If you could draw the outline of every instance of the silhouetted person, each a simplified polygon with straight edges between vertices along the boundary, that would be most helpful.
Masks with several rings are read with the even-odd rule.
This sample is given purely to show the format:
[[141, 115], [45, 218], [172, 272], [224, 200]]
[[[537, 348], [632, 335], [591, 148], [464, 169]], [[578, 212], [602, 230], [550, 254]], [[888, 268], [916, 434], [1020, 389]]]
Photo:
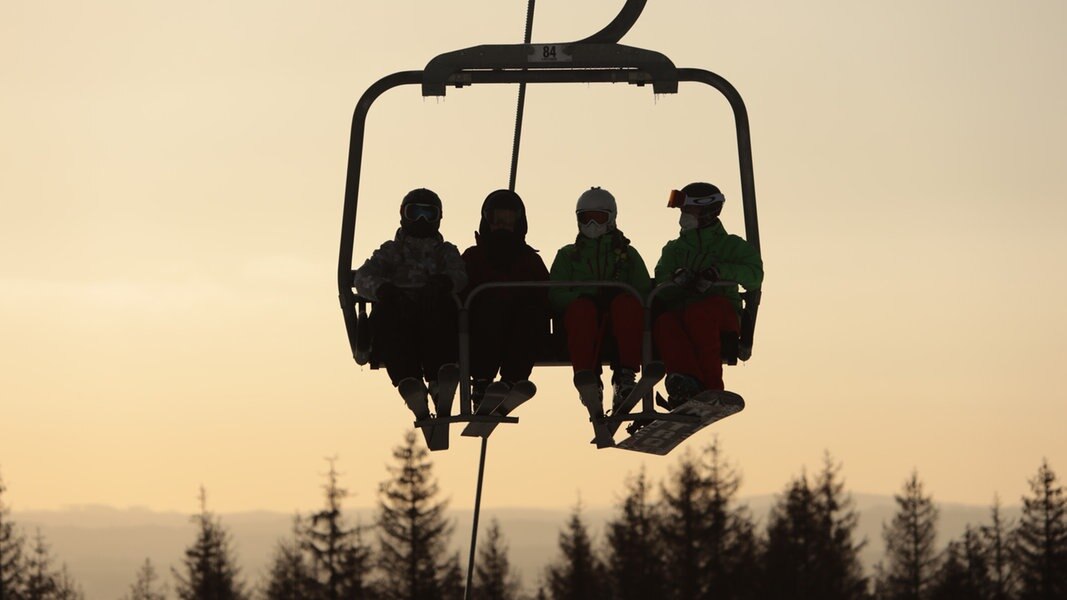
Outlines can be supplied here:
[[424, 379], [429, 383], [429, 392], [436, 403], [437, 374], [442, 365], [455, 363], [457, 359], [457, 307], [452, 293], [466, 287], [467, 279], [463, 261], [455, 245], [445, 242], [439, 231], [443, 205], [438, 195], [427, 189], [415, 189], [405, 196], [400, 207], [401, 225], [393, 240], [384, 242], [354, 274], [354, 284], [359, 294], [375, 301], [373, 313], [374, 345], [378, 355], [385, 364], [393, 385], [405, 389], [411, 389], [416, 381], [421, 391], [421, 401], [405, 394], [405, 400], [418, 420], [429, 417]]
[[[672, 407], [679, 405], [691, 396], [705, 389], [723, 391], [722, 368], [722, 336], [724, 332], [735, 339], [740, 328], [739, 317], [742, 307], [737, 283], [748, 289], [759, 288], [763, 279], [763, 265], [759, 253], [741, 237], [727, 233], [719, 218], [725, 199], [718, 187], [698, 181], [672, 193], [669, 206], [680, 210], [680, 236], [665, 245], [655, 269], [656, 284], [673, 281], [678, 287], [663, 290], [657, 297], [665, 309], [654, 321], [654, 339], [667, 370], [666, 385]], [[720, 281], [733, 283], [729, 285], [714, 285]]]
[[[499, 371], [500, 380], [509, 386], [529, 379], [539, 348], [543, 347], [548, 329], [547, 294], [545, 288], [491, 288], [478, 293], [471, 306], [470, 315], [472, 398], [476, 406]], [[548, 279], [548, 271], [538, 252], [525, 242], [528, 225], [524, 203], [515, 192], [503, 189], [490, 193], [483, 202], [479, 227], [475, 235], [476, 244], [463, 252], [469, 280], [467, 294], [481, 284], [490, 282], [543, 281]]]

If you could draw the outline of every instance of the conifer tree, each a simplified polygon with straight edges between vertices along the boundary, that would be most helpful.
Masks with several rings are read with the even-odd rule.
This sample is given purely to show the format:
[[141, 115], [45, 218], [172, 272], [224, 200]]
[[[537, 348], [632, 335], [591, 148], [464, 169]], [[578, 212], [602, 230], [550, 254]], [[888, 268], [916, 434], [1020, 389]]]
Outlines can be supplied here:
[[950, 542], [942, 555], [939, 568], [932, 584], [930, 595], [931, 600], [989, 600], [992, 590], [985, 550], [980, 534], [968, 525], [962, 538]]
[[80, 587], [70, 574], [65, 564], [55, 576], [55, 592], [53, 596], [54, 600], [85, 600], [85, 596]]
[[666, 575], [669, 582], [668, 598], [689, 599], [701, 598], [707, 589], [706, 552], [703, 535], [707, 526], [704, 513], [707, 496], [707, 479], [703, 477], [698, 459], [687, 449], [668, 481], [661, 485], [661, 497], [662, 505], [660, 535], [662, 541]]
[[173, 573], [177, 581], [176, 590], [180, 600], [245, 600], [247, 596], [234, 558], [229, 535], [218, 518], [207, 510], [205, 489], [200, 489], [200, 513], [192, 518], [197, 527], [197, 538], [185, 551], [183, 562], [183, 572], [174, 568]]
[[311, 515], [310, 523], [303, 535], [303, 544], [310, 557], [310, 566], [317, 597], [323, 600], [359, 600], [371, 597], [369, 577], [372, 566], [370, 549], [362, 542], [362, 527], [348, 528], [343, 517], [341, 504], [348, 492], [338, 486], [335, 460], [329, 459], [330, 467], [324, 487], [326, 503], [323, 509]]
[[386, 600], [436, 600], [446, 596], [443, 582], [450, 571], [450, 560], [444, 556], [453, 525], [444, 517], [447, 501], [437, 501], [439, 490], [433, 475], [427, 449], [418, 445], [415, 432], [408, 432], [402, 445], [395, 448], [393, 454], [396, 464], [389, 467], [391, 478], [380, 485], [379, 493], [378, 532], [378, 565], [382, 574], [381, 593]]
[[893, 496], [898, 507], [891, 524], [883, 526], [883, 535], [886, 545], [886, 559], [888, 563], [879, 586], [889, 600], [925, 600], [937, 566], [937, 559], [934, 547], [938, 512], [930, 496], [925, 496], [916, 471], [905, 483], [902, 494]]
[[131, 585], [129, 594], [124, 597], [124, 600], [166, 600], [166, 593], [163, 587], [158, 583], [159, 577], [150, 559], [146, 558], [144, 562], [137, 573], [135, 582]]
[[1009, 600], [1014, 597], [1015, 584], [1014, 575], [1010, 564], [1012, 553], [1010, 534], [1011, 527], [1010, 523], [1006, 523], [1001, 515], [1001, 505], [999, 497], [995, 496], [993, 505], [991, 509], [991, 521], [989, 525], [982, 526], [980, 530], [985, 548], [991, 588], [990, 595], [990, 600]]
[[705, 460], [703, 464], [705, 491], [703, 510], [704, 517], [700, 532], [704, 553], [704, 566], [706, 578], [703, 598], [727, 600], [753, 597], [757, 585], [759, 544], [753, 522], [746, 507], [737, 504], [737, 495], [741, 482], [740, 473], [722, 457], [717, 436], [704, 452]]
[[512, 571], [508, 555], [508, 548], [503, 540], [499, 523], [495, 518], [491, 523], [486, 535], [485, 543], [478, 549], [478, 560], [475, 568], [473, 598], [480, 600], [517, 600], [519, 596], [520, 583], [516, 574]]
[[778, 498], [770, 513], [767, 529], [766, 546], [762, 561], [764, 572], [761, 597], [769, 599], [816, 598], [818, 590], [818, 562], [823, 544], [818, 536], [822, 524], [814, 493], [805, 473], [788, 483], [783, 495]]
[[814, 482], [814, 501], [818, 519], [818, 545], [823, 546], [818, 553], [816, 589], [820, 598], [827, 600], [858, 600], [867, 597], [868, 581], [864, 575], [859, 555], [867, 540], [855, 542], [853, 538], [860, 519], [850, 495], [844, 492], [844, 482], [839, 479], [840, 464], [835, 464], [830, 455], [825, 453], [823, 468]]
[[263, 600], [296, 600], [315, 599], [320, 587], [316, 583], [303, 546], [302, 537], [304, 530], [302, 522], [298, 514], [293, 521], [293, 538], [286, 540], [281, 540], [275, 548], [265, 585], [262, 591]]
[[546, 575], [550, 597], [554, 600], [604, 600], [610, 592], [605, 581], [605, 569], [599, 558], [595, 554], [591, 538], [581, 515], [580, 503], [572, 513], [565, 527], [559, 534], [559, 558], [547, 567]]
[[657, 509], [651, 498], [651, 486], [643, 469], [638, 475], [628, 481], [626, 494], [619, 508], [619, 514], [606, 525], [607, 552], [605, 566], [613, 600], [637, 600], [649, 598], [662, 598], [666, 590], [666, 575], [664, 567], [662, 546], [659, 536], [660, 523]]
[[19, 600], [24, 570], [23, 565], [23, 538], [16, 529], [10, 514], [10, 509], [5, 502], [4, 495], [6, 488], [1, 477], [0, 480], [0, 600]]
[[1019, 596], [1021, 600], [1046, 600], [1067, 598], [1067, 513], [1067, 502], [1063, 486], [1057, 484], [1057, 478], [1047, 462], [1043, 461], [1035, 477], [1030, 480], [1031, 496], [1023, 498], [1023, 510], [1015, 536], [1015, 569], [1019, 584]]
[[25, 563], [25, 582], [22, 592], [22, 597], [26, 600], [53, 600], [58, 589], [56, 577], [51, 564], [52, 560], [42, 532], [38, 529], [35, 537], [34, 544]]

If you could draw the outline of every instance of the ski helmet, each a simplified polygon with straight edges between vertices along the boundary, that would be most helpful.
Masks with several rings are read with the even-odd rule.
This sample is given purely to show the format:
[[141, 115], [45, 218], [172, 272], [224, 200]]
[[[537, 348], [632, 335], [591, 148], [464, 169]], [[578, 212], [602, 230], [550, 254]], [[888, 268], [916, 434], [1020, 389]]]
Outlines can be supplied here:
[[582, 193], [578, 200], [576, 208], [576, 215], [586, 212], [596, 211], [606, 213], [607, 217], [606, 221], [602, 223], [582, 223], [579, 216], [579, 226], [583, 233], [589, 237], [596, 238], [608, 231], [614, 231], [616, 227], [617, 207], [614, 196], [606, 190], [594, 186]]
[[681, 209], [680, 224], [683, 230], [706, 227], [716, 222], [720, 214], [725, 201], [725, 197], [717, 186], [703, 182], [696, 182], [686, 185], [680, 190], [672, 190], [668, 206]]

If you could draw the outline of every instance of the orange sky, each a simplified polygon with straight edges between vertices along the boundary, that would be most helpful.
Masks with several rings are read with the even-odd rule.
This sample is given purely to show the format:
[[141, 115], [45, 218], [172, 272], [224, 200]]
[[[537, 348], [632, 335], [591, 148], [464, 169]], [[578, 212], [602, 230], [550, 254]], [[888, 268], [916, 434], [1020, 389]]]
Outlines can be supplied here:
[[[0, 7], [0, 332], [0, 471], [19, 510], [91, 503], [193, 511], [201, 482], [218, 510], [306, 508], [318, 504], [324, 456], [337, 455], [357, 504], [368, 504], [410, 417], [382, 374], [360, 369], [350, 359], [333, 284], [350, 115], [361, 92], [383, 74], [421, 67], [437, 53], [477, 44], [520, 40], [526, 2], [229, 2], [56, 4], [7, 0]], [[825, 448], [842, 461], [849, 488], [859, 492], [894, 493], [914, 467], [938, 500], [988, 503], [995, 492], [1014, 503], [1043, 457], [1067, 475], [1067, 393], [1058, 372], [1067, 353], [1065, 205], [1067, 6], [1060, 2], [900, 2], [877, 5], [824, 0], [798, 5], [652, 0], [624, 43], [662, 51], [680, 65], [706, 68], [727, 77], [745, 97], [751, 117], [766, 279], [754, 360], [727, 372], [727, 385], [748, 399], [747, 411], [716, 428], [727, 452], [745, 474], [744, 494], [778, 492], [789, 476], [818, 465]], [[676, 229], [676, 215], [662, 208], [668, 190], [699, 178], [718, 181], [727, 195], [727, 228], [742, 232], [732, 122], [724, 101], [699, 86], [684, 86], [676, 97], [623, 86], [558, 86], [529, 89], [518, 189], [529, 205], [532, 244], [549, 260], [574, 234], [570, 210], [579, 192], [593, 184], [612, 190], [620, 202], [619, 222], [650, 265]], [[413, 87], [390, 92], [373, 107], [369, 124], [356, 255], [361, 259], [394, 230], [398, 200], [411, 187], [432, 187], [445, 199], [444, 234], [462, 248], [471, 244], [482, 197], [507, 183], [515, 89], [489, 86], [424, 101]], [[671, 461], [616, 451], [595, 452], [566, 369], [537, 371], [541, 395], [490, 443], [485, 505], [499, 506], [608, 505], [626, 474], [644, 466], [657, 478]], [[535, 42], [583, 38], [613, 17], [622, 0], [585, 3], [541, 0], [535, 20]], [[456, 436], [451, 452], [433, 455], [442, 485], [458, 508], [472, 503], [478, 444]]]

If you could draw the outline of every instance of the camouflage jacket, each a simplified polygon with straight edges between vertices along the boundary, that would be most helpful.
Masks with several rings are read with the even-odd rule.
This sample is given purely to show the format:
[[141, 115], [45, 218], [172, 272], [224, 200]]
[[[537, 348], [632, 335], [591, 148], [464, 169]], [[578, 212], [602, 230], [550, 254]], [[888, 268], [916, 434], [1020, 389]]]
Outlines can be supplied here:
[[353, 284], [358, 294], [372, 300], [377, 300], [376, 292], [381, 285], [388, 282], [400, 288], [417, 288], [425, 285], [430, 276], [444, 274], [451, 278], [454, 292], [466, 288], [467, 276], [464, 263], [456, 246], [445, 241], [439, 233], [427, 238], [417, 238], [406, 235], [403, 231], [398, 229], [394, 240], [384, 242], [354, 273]]

